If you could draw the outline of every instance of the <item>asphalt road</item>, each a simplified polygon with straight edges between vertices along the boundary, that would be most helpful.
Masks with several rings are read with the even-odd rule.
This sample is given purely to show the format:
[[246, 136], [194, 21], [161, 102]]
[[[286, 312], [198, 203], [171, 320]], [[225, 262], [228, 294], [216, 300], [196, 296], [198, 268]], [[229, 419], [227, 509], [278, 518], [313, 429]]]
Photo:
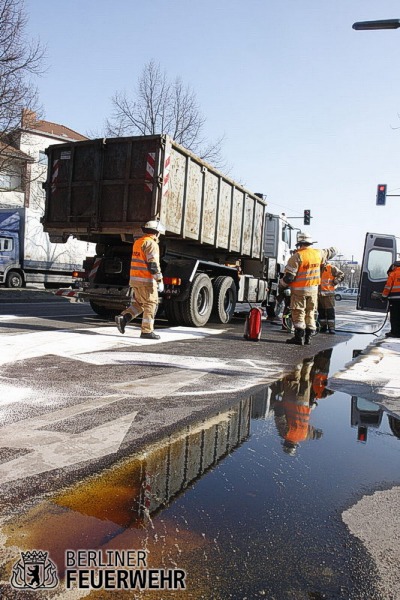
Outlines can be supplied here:
[[[86, 303], [74, 304], [46, 293], [27, 291], [13, 301], [8, 297], [17, 291], [0, 290], [1, 387], [3, 400], [0, 414], [5, 461], [0, 467], [0, 483], [3, 487], [4, 499], [23, 498], [33, 490], [43, 491], [56, 484], [62, 485], [86, 473], [105, 466], [149, 442], [179, 430], [186, 424], [206, 417], [216, 409], [225, 410], [234, 399], [247, 396], [250, 390], [266, 386], [294, 368], [296, 364], [322, 350], [350, 340], [350, 333], [339, 333], [335, 336], [319, 335], [314, 338], [312, 346], [302, 347], [285, 345], [288, 334], [278, 325], [264, 323], [261, 341], [254, 343], [243, 339], [244, 320], [238, 319], [227, 325], [210, 325], [205, 328], [170, 327], [161, 319], [156, 322], [161, 341], [140, 340], [139, 322], [127, 328], [125, 335], [121, 335], [113, 324], [99, 319]], [[338, 320], [344, 328], [358, 327], [367, 331], [376, 328], [377, 318], [357, 314], [351, 302], [338, 307]], [[10, 455], [14, 457], [13, 469], [9, 468]]]
[[[15, 556], [15, 548], [36, 548], [43, 522], [51, 523], [52, 507], [44, 506], [42, 500], [50, 494], [62, 494], [62, 506], [76, 505], [77, 497], [65, 499], [64, 490], [111, 467], [125, 458], [172, 436], [190, 448], [190, 443], [181, 436], [186, 427], [196, 434], [196, 423], [208, 422], [210, 431], [218, 431], [222, 423], [229, 422], [228, 430], [246, 421], [242, 414], [251, 393], [255, 395], [293, 369], [306, 358], [339, 344], [343, 350], [338, 368], [351, 358], [354, 349], [365, 347], [372, 336], [353, 335], [348, 331], [371, 332], [377, 330], [382, 322], [382, 316], [357, 313], [353, 302], [337, 303], [337, 320], [340, 331], [334, 336], [320, 334], [314, 338], [312, 346], [302, 347], [285, 345], [288, 334], [277, 325], [264, 322], [262, 338], [256, 343], [243, 340], [244, 321], [238, 318], [228, 325], [211, 324], [205, 328], [171, 328], [161, 318], [156, 323], [162, 339], [156, 342], [140, 339], [138, 323], [128, 328], [125, 335], [120, 335], [114, 324], [100, 320], [86, 304], [73, 304], [44, 292], [9, 292], [0, 290], [0, 341], [1, 345], [0, 406], [1, 445], [0, 450], [0, 545], [3, 540], [4, 548], [0, 557], [3, 563]], [[106, 490], [91, 490], [99, 506], [92, 514], [98, 515], [105, 498], [113, 497], [118, 505], [122, 488], [108, 482]], [[9, 524], [13, 514], [19, 523], [15, 531]], [[16, 533], [26, 528], [25, 539]], [[239, 402], [238, 415], [231, 409]], [[29, 512], [29, 524], [22, 515]], [[63, 537], [69, 529], [64, 522]], [[317, 577], [326, 577], [321, 569]], [[116, 524], [120, 516], [111, 518]]]

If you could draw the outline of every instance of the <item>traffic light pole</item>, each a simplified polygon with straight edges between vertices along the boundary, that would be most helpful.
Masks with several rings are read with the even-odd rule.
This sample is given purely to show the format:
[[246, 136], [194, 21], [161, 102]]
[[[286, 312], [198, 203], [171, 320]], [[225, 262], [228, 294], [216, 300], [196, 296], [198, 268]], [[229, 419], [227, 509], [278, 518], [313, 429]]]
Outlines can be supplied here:
[[[305, 222], [304, 217], [288, 217], [290, 216], [286, 217], [291, 220], [296, 219], [303, 219], [303, 224], [306, 225], [310, 225], [310, 222]], [[309, 219], [311, 220], [313, 218], [310, 214]], [[300, 232], [300, 229], [299, 230]]]

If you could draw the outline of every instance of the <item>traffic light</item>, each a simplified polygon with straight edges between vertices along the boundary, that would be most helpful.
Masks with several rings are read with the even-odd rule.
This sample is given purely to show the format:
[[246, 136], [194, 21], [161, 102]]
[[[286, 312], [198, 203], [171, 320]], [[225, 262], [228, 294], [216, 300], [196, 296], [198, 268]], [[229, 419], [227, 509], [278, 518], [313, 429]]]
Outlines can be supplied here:
[[387, 184], [379, 184], [377, 187], [376, 205], [385, 205], [386, 203]]
[[304, 211], [304, 225], [310, 225], [311, 217], [311, 211], [307, 209], [305, 210]]
[[367, 436], [368, 428], [365, 426], [360, 426], [358, 427], [357, 436], [357, 441], [365, 443], [367, 442]]

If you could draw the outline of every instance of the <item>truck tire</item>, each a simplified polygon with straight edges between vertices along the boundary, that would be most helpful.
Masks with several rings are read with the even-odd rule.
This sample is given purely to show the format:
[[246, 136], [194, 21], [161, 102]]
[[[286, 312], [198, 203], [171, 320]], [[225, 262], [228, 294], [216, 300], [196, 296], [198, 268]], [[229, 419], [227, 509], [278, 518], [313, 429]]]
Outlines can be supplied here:
[[20, 288], [24, 287], [24, 280], [22, 275], [17, 271], [9, 271], [6, 276], [5, 285], [9, 288]]
[[210, 278], [205, 273], [197, 273], [194, 279], [189, 292], [189, 297], [181, 303], [181, 308], [183, 320], [185, 325], [195, 327], [200, 327], [205, 325], [209, 320], [213, 306], [213, 288]]
[[164, 300], [163, 305], [164, 310], [166, 319], [168, 320], [169, 324], [174, 325], [183, 325], [185, 324], [183, 320], [181, 308], [181, 303], [180, 303], [173, 299]]
[[93, 311], [100, 317], [107, 320], [111, 320], [121, 312], [120, 310], [113, 309], [100, 305], [95, 302], [90, 300], [90, 305]]
[[232, 318], [235, 311], [237, 299], [237, 289], [234, 280], [228, 276], [219, 276], [213, 282], [214, 301], [212, 313], [213, 321], [221, 323], [228, 323]]

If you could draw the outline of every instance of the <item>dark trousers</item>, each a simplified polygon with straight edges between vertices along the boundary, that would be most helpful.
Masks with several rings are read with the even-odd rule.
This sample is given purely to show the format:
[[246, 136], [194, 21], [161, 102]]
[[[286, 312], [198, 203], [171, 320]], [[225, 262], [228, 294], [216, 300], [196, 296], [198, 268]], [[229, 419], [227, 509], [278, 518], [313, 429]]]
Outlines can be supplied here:
[[400, 299], [398, 300], [389, 300], [390, 324], [391, 322], [391, 334], [396, 337], [400, 337]]

